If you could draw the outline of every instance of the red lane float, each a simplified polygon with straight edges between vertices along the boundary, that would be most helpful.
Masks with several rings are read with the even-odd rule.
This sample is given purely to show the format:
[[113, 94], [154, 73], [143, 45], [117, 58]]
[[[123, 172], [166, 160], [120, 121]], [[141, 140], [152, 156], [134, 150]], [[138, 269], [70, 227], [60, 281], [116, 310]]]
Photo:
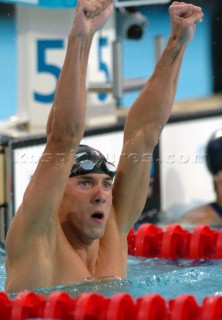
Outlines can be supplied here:
[[74, 309], [70, 314], [69, 320], [73, 319], [84, 320], [92, 319], [93, 320], [100, 319], [104, 319], [104, 316], [107, 311], [107, 307], [109, 299], [99, 294], [93, 293], [84, 293], [77, 297], [76, 299], [76, 303]]
[[[125, 293], [121, 293], [115, 294], [112, 298], [108, 298], [96, 293], [84, 293], [76, 298], [71, 298], [66, 292], [56, 291], [47, 298], [42, 295], [31, 292], [22, 292], [17, 295], [15, 299], [10, 299], [5, 292], [0, 292], [0, 320], [28, 320], [32, 319], [69, 320], [176, 320], [222, 320], [222, 296], [205, 297], [199, 306], [196, 300], [192, 295], [181, 295], [166, 302], [159, 294], [151, 294], [138, 298], [135, 302], [129, 294]], [[179, 258], [188, 259], [222, 259], [222, 229], [217, 231], [205, 225], [196, 227], [193, 231], [184, 230], [180, 225], [169, 225], [165, 230], [152, 224], [147, 223], [140, 226], [137, 230], [133, 228], [129, 233], [128, 238], [128, 252], [132, 255], [152, 258], [156, 257], [170, 259], [175, 259]]]
[[220, 229], [218, 234], [216, 246], [216, 251], [215, 258], [222, 258], [222, 229]]
[[11, 301], [11, 305], [10, 316], [8, 319], [12, 320], [16, 320], [19, 319], [23, 320], [31, 318], [31, 319], [41, 317], [43, 316], [43, 311], [46, 303], [46, 299], [44, 296], [31, 292], [20, 292], [15, 299], [15, 300]]
[[168, 320], [168, 314], [166, 302], [160, 295], [156, 294], [150, 294], [148, 295], [143, 296], [145, 297], [139, 298], [137, 300], [137, 315], [136, 320], [148, 320], [146, 319], [153, 320]]
[[211, 297], [206, 297], [203, 301], [202, 311], [202, 315], [201, 320], [217, 320], [222, 319], [222, 296], [213, 296]]
[[[135, 249], [131, 251], [134, 252], [134, 255], [137, 256], [154, 257], [159, 256], [160, 252], [163, 234], [163, 233], [162, 229], [158, 227], [153, 224], [142, 224], [138, 230], [134, 241], [135, 245]], [[131, 247], [132, 249], [132, 245], [131, 243]]]
[[193, 259], [202, 258], [212, 258], [215, 256], [216, 250], [216, 246], [218, 235], [218, 231], [213, 230], [208, 227], [210, 226], [197, 226], [194, 230], [191, 237], [190, 243], [190, 247], [189, 258]]
[[205, 225], [196, 227], [192, 232], [184, 229], [179, 225], [176, 224], [170, 225], [164, 230], [152, 224], [146, 223], [141, 225], [138, 229], [132, 229], [129, 234], [128, 239], [128, 246], [129, 248], [128, 253], [131, 255], [140, 256], [150, 258], [159, 257], [157, 258], [174, 259], [180, 258], [187, 259], [222, 259], [222, 229], [218, 231], [210, 228], [211, 227]]
[[189, 320], [202, 319], [201, 317], [200, 319], [201, 313], [201, 309], [198, 305], [194, 297], [190, 295], [185, 295], [185, 294], [179, 296], [175, 299], [169, 301], [170, 315], [170, 319], [173, 320], [181, 319], [185, 320]]
[[163, 232], [163, 236], [161, 246], [161, 257], [163, 258], [170, 259], [183, 258], [187, 258], [189, 253], [189, 247], [191, 235], [189, 231], [185, 230], [184, 231], [180, 225], [169, 225], [166, 230], [167, 231]]
[[0, 319], [5, 320], [6, 320], [10, 319], [11, 311], [11, 301], [8, 297], [4, 292], [0, 292]]
[[84, 293], [76, 298], [72, 298], [65, 292], [58, 291], [53, 293], [47, 298], [35, 293], [29, 292], [20, 293], [15, 299], [9, 299], [5, 293], [0, 293], [0, 320], [28, 320], [32, 319], [68, 320], [222, 320], [222, 296], [214, 296], [204, 298], [200, 306], [195, 299], [192, 295], [181, 295], [166, 302], [163, 297], [158, 294], [149, 294], [134, 300], [128, 293], [120, 293], [116, 294], [111, 298], [107, 298], [99, 294], [93, 293]]
[[99, 319], [110, 320], [116, 319], [121, 320], [126, 320], [124, 319], [131, 320], [135, 320], [136, 314], [136, 305], [133, 299], [129, 294], [123, 293], [118, 293], [111, 299], [109, 301], [107, 309], [107, 312], [104, 313], [105, 317]]
[[45, 304], [42, 318], [47, 319], [66, 319], [74, 308], [75, 304], [75, 302], [67, 293], [60, 291], [56, 291], [51, 294]]

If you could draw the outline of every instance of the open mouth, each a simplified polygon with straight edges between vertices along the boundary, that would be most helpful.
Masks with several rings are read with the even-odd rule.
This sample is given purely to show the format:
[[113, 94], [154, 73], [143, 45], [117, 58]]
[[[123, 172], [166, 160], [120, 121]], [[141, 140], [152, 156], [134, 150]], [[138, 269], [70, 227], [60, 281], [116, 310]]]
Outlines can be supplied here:
[[92, 218], [98, 221], [99, 221], [103, 220], [104, 216], [104, 214], [100, 212], [95, 212], [97, 213], [93, 213], [91, 216]]

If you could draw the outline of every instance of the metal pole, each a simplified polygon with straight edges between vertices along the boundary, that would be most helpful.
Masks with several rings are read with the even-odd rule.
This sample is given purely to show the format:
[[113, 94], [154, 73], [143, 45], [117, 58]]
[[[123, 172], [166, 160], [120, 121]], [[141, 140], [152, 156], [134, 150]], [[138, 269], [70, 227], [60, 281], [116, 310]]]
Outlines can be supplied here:
[[4, 207], [0, 207], [0, 240], [1, 242], [5, 242], [5, 235], [6, 237], [5, 230], [5, 209]]
[[112, 54], [113, 78], [113, 94], [114, 98], [119, 99], [122, 97], [123, 93], [123, 88], [122, 69], [122, 45], [120, 41], [116, 40], [113, 43], [112, 50]]

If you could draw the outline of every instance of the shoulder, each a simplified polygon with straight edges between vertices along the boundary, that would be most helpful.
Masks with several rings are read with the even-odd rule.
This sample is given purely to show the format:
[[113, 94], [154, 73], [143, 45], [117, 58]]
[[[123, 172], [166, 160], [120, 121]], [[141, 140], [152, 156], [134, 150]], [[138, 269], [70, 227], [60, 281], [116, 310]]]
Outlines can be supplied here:
[[221, 224], [222, 220], [221, 219], [217, 214], [210, 204], [205, 204], [207, 205], [204, 205], [194, 208], [185, 214], [182, 219], [183, 222], [187, 222], [195, 224], [202, 224], [213, 225], [219, 223]]

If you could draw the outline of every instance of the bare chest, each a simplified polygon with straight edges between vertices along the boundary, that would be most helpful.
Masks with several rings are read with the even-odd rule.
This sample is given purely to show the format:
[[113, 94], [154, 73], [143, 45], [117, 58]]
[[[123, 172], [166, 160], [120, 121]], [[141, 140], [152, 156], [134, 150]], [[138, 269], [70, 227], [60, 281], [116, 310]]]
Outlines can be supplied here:
[[56, 257], [55, 270], [53, 271], [54, 277], [53, 284], [60, 285], [67, 285], [76, 282], [85, 280], [87, 278], [106, 278], [115, 277], [124, 278], [126, 275], [127, 256], [123, 252], [120, 247], [116, 246], [111, 246], [107, 247], [102, 246], [98, 251], [97, 254], [90, 259], [82, 256], [78, 253], [79, 252], [69, 248], [57, 253]]

